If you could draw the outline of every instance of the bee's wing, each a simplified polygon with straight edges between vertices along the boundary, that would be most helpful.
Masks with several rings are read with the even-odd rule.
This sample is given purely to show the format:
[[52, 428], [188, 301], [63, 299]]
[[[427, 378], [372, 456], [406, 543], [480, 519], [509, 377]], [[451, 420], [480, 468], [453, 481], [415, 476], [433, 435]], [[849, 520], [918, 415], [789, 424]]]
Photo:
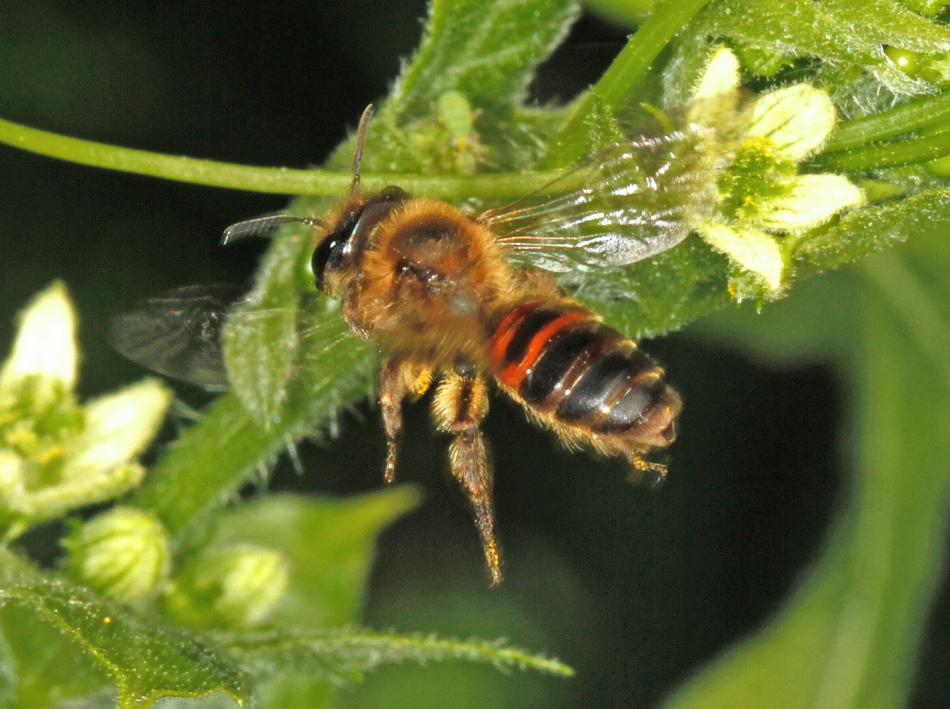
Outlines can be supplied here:
[[484, 213], [480, 219], [498, 235], [498, 242], [510, 260], [556, 272], [587, 271], [631, 264], [675, 246], [691, 232], [691, 224], [711, 212], [716, 200], [715, 179], [717, 168], [716, 157], [709, 148], [712, 139], [711, 130], [700, 125], [688, 123], [674, 130], [635, 134], [613, 144], [535, 193], [505, 208]]
[[240, 297], [240, 290], [230, 285], [215, 284], [211, 285], [191, 285], [174, 289], [144, 300], [136, 309], [122, 313], [112, 319], [110, 330], [110, 340], [115, 349], [130, 360], [158, 373], [185, 381], [210, 390], [222, 390], [227, 388], [227, 377], [224, 369], [220, 337], [227, 313]]
[[[332, 307], [323, 300], [306, 305], [302, 302], [295, 308], [287, 307], [265, 308], [258, 305], [237, 286], [214, 284], [183, 286], [147, 299], [134, 309], [114, 317], [111, 324], [110, 340], [117, 351], [129, 359], [160, 374], [191, 383], [211, 391], [222, 391], [230, 387], [224, 356], [222, 336], [226, 332], [240, 341], [255, 341], [254, 332], [272, 333], [274, 326], [283, 327], [290, 316], [295, 328], [291, 339], [276, 346], [296, 347], [303, 363], [332, 354], [333, 348], [342, 340], [351, 336], [338, 316], [326, 317]], [[242, 352], [237, 363], [258, 372], [268, 368], [272, 351], [264, 346]]]

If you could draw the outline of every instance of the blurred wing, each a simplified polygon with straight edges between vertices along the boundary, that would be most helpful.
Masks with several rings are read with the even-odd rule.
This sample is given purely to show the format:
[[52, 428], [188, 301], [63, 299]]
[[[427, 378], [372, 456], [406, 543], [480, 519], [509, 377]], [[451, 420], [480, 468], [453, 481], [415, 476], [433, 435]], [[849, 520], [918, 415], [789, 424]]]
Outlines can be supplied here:
[[[211, 391], [220, 391], [231, 388], [225, 362], [222, 337], [225, 331], [245, 342], [255, 342], [254, 333], [267, 333], [290, 315], [295, 321], [293, 337], [274, 346], [295, 349], [299, 365], [318, 366], [320, 358], [331, 357], [337, 344], [352, 335], [329, 301], [321, 298], [307, 306], [302, 303], [296, 308], [264, 308], [257, 305], [239, 288], [233, 285], [215, 284], [180, 287], [147, 299], [137, 309], [117, 315], [111, 322], [110, 339], [115, 349], [130, 360], [160, 374], [188, 382]], [[273, 351], [265, 347], [242, 352], [238, 362], [251, 371], [268, 370]]]
[[[665, 133], [641, 134], [617, 142], [532, 195], [500, 210], [487, 212], [480, 219], [499, 235], [498, 243], [512, 261], [556, 272], [587, 271], [634, 263], [675, 246], [688, 235], [695, 220], [711, 213], [715, 202], [716, 159], [710, 150], [710, 130], [694, 123]], [[540, 196], [561, 193], [551, 199]]]
[[117, 315], [111, 322], [110, 340], [117, 351], [132, 361], [158, 373], [185, 381], [210, 390], [222, 390], [227, 388], [227, 377], [224, 369], [220, 337], [227, 313], [239, 298], [242, 291], [233, 286], [218, 284], [181, 287], [147, 299], [137, 309]]

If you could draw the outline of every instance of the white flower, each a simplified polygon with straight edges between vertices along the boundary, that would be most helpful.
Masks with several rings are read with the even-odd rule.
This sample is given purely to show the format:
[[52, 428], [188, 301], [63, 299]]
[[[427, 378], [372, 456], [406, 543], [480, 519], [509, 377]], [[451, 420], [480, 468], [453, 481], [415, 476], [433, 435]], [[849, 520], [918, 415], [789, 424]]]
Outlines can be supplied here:
[[[20, 315], [18, 329], [11, 353], [0, 371], [0, 392], [9, 391], [21, 381], [31, 377], [41, 378], [50, 388], [57, 387], [67, 391], [72, 389], [76, 381], [78, 357], [78, 349], [76, 343], [76, 318], [74, 309], [63, 283], [54, 282], [51, 286], [34, 298]], [[50, 391], [38, 392], [44, 399], [52, 395]]]
[[705, 68], [695, 87], [688, 115], [689, 120], [713, 128], [718, 139], [725, 135], [730, 142], [731, 161], [718, 179], [719, 197], [714, 215], [693, 225], [705, 240], [745, 270], [757, 274], [772, 294], [781, 290], [788, 257], [775, 235], [807, 230], [823, 224], [843, 209], [860, 205], [865, 199], [860, 189], [843, 176], [831, 174], [798, 174], [797, 164], [818, 151], [830, 135], [835, 123], [835, 110], [827, 92], [805, 83], [781, 88], [759, 96], [747, 109], [739, 109], [739, 61], [731, 49], [720, 47], [713, 51]]
[[746, 269], [759, 274], [766, 282], [770, 290], [775, 290], [781, 287], [784, 262], [781, 251], [775, 239], [763, 231], [749, 227], [734, 228], [712, 222], [699, 224], [699, 232], [709, 244], [727, 255]]
[[34, 523], [59, 516], [78, 507], [113, 499], [140, 483], [145, 471], [134, 459], [154, 437], [170, 402], [171, 393], [157, 381], [149, 379], [96, 399], [83, 408], [76, 400], [73, 392], [79, 355], [75, 337], [77, 317], [64, 285], [55, 283], [32, 300], [22, 314], [13, 349], [0, 370], [0, 531], [6, 539], [15, 537]]

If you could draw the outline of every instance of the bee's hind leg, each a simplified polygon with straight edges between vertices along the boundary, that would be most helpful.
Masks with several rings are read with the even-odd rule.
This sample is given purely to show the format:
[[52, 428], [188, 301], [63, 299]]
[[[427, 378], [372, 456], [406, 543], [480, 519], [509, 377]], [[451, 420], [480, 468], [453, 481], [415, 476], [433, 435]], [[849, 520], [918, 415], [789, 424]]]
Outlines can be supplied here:
[[493, 481], [485, 442], [478, 425], [487, 413], [488, 404], [485, 381], [473, 372], [458, 370], [446, 374], [439, 386], [433, 404], [434, 415], [439, 429], [453, 434], [454, 438], [450, 446], [450, 462], [452, 474], [462, 486], [471, 502], [485, 557], [491, 577], [491, 584], [496, 585], [502, 580], [500, 551], [495, 537], [492, 492]]
[[387, 483], [392, 483], [395, 479], [395, 466], [402, 433], [402, 402], [408, 396], [413, 400], [420, 397], [427, 391], [432, 380], [432, 371], [430, 367], [401, 358], [394, 357], [385, 361], [381, 368], [379, 378], [379, 402], [382, 414], [387, 445], [387, 455], [384, 478]]

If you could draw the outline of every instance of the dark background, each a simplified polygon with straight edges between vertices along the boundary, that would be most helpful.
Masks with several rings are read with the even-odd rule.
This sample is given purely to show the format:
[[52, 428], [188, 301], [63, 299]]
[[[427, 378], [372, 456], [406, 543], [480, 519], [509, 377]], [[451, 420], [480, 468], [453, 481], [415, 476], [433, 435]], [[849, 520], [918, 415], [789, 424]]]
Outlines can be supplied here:
[[[498, 523], [507, 558], [507, 581], [489, 592], [465, 501], [446, 472], [445, 439], [433, 433], [424, 403], [410, 408], [400, 475], [425, 489], [424, 505], [385, 532], [369, 590], [364, 620], [373, 627], [507, 638], [520, 646], [547, 651], [573, 665], [579, 674], [570, 681], [457, 666], [387, 669], [346, 696], [351, 706], [652, 706], [701, 664], [760, 625], [780, 606], [817, 552], [847, 485], [840, 436], [843, 396], [832, 370], [812, 365], [778, 371], [691, 337], [688, 331], [648, 343], [687, 402], [667, 484], [656, 491], [630, 486], [618, 464], [561, 450], [549, 435], [529, 425], [517, 407], [496, 397], [485, 427], [494, 449]], [[29, 125], [120, 145], [243, 163], [300, 167], [320, 162], [353, 125], [363, 105], [382, 96], [420, 34], [424, 2], [306, 2], [240, 3], [34, 0], [0, 9], [0, 115]], [[95, 395], [141, 376], [141, 371], [112, 352], [104, 336], [110, 316], [171, 286], [205, 282], [247, 282], [263, 247], [255, 243], [223, 250], [216, 243], [224, 225], [283, 206], [284, 198], [176, 184], [75, 166], [2, 148], [0, 204], [0, 346], [10, 341], [7, 325], [27, 299], [57, 277], [68, 283], [81, 315], [81, 396]], [[322, 447], [303, 446], [305, 475], [298, 477], [286, 462], [278, 467], [274, 487], [348, 494], [379, 488], [385, 444], [375, 408], [367, 403], [345, 417], [340, 438]], [[623, 43], [625, 30], [586, 16], [532, 88], [535, 100], [566, 98], [598, 75]], [[948, 646], [931, 630], [915, 702], [931, 707], [944, 696]], [[181, 398], [200, 405], [203, 394], [181, 385]], [[950, 606], [945, 590], [939, 609]]]

